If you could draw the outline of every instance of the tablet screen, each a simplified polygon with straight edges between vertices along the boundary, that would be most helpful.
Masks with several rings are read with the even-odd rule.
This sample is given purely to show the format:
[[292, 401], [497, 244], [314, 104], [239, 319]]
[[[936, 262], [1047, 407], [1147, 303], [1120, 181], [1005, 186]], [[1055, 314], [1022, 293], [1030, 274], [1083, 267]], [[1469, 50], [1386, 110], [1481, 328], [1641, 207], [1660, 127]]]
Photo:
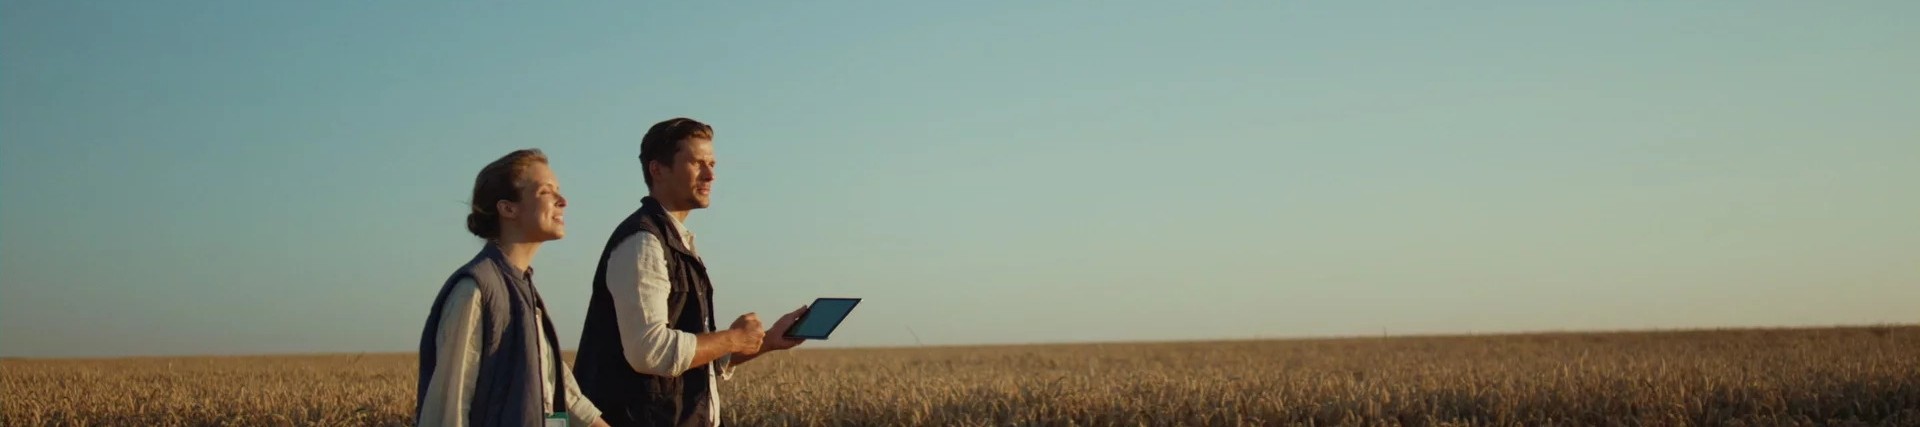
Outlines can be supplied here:
[[815, 339], [826, 339], [848, 315], [859, 302], [859, 298], [818, 298], [808, 309], [801, 319], [792, 327], [787, 336], [796, 338]]

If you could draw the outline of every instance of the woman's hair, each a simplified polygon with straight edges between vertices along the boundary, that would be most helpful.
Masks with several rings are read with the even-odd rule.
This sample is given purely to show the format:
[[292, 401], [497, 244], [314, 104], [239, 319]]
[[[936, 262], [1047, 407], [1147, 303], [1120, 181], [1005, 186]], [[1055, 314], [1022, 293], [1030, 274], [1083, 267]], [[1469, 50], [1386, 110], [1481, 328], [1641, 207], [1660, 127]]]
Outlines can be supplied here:
[[525, 171], [534, 164], [547, 164], [547, 158], [539, 149], [521, 149], [508, 154], [490, 163], [481, 170], [476, 178], [470, 203], [471, 211], [467, 217], [466, 224], [469, 232], [484, 239], [493, 240], [501, 237], [500, 216], [497, 210], [497, 202], [503, 200], [511, 202], [518, 202], [520, 198], [521, 183]]

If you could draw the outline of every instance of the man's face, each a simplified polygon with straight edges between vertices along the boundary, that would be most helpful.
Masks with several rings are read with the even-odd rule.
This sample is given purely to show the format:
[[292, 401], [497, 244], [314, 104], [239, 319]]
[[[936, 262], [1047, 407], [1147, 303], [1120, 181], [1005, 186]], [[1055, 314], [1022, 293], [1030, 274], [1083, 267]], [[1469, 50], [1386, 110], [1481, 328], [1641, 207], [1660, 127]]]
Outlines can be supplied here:
[[524, 235], [529, 242], [540, 242], [562, 239], [565, 233], [564, 212], [568, 200], [560, 193], [559, 185], [549, 166], [543, 163], [535, 163], [526, 169], [519, 184], [519, 202], [500, 201], [503, 222], [512, 222]]
[[673, 158], [663, 162], [650, 163], [648, 167], [653, 179], [651, 194], [670, 210], [689, 210], [709, 207], [716, 162], [710, 139], [689, 139], [680, 142], [680, 149]]

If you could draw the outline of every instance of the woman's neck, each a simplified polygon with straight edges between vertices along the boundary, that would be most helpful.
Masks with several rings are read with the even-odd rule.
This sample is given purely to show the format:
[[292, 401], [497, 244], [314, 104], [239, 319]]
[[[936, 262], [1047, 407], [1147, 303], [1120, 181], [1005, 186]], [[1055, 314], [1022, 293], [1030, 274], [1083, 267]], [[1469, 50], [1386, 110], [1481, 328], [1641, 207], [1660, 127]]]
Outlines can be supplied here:
[[504, 238], [494, 243], [502, 253], [509, 265], [518, 270], [523, 274], [528, 270], [541, 244], [540, 242], [527, 242]]

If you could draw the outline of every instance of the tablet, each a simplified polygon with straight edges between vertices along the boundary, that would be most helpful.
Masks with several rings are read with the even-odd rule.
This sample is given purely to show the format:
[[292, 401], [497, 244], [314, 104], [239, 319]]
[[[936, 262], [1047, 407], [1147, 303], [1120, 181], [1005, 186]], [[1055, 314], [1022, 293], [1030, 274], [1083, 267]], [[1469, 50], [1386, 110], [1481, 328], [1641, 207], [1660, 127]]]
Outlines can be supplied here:
[[784, 337], [814, 340], [825, 340], [850, 313], [862, 299], [856, 298], [818, 298], [787, 331]]

